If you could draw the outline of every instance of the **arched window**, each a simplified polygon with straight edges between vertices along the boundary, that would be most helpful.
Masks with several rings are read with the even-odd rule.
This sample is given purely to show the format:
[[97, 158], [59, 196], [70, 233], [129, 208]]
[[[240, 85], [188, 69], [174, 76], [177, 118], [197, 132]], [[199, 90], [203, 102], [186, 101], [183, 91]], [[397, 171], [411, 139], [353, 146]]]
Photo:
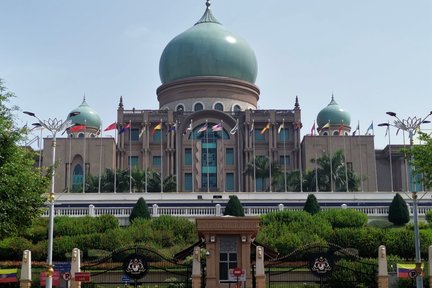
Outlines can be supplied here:
[[204, 107], [202, 103], [196, 103], [194, 106], [194, 111], [200, 111], [204, 109]]
[[79, 164], [78, 164], [74, 167], [73, 171], [72, 184], [72, 191], [75, 192], [82, 191], [83, 177], [83, 167]]
[[327, 130], [325, 133], [324, 131], [322, 135], [324, 136], [327, 136], [328, 134]]
[[214, 105], [214, 109], [220, 111], [224, 111], [224, 108], [222, 103], [217, 103]]
[[339, 132], [337, 131], [333, 131], [333, 135], [336, 136], [340, 135], [339, 134]]
[[233, 111], [236, 112], [241, 111], [241, 107], [237, 104], [233, 106]]
[[184, 111], [184, 106], [181, 104], [180, 104], [176, 106], [176, 111]]
[[84, 138], [85, 136], [85, 134], [83, 133], [79, 133], [78, 136], [78, 138]]

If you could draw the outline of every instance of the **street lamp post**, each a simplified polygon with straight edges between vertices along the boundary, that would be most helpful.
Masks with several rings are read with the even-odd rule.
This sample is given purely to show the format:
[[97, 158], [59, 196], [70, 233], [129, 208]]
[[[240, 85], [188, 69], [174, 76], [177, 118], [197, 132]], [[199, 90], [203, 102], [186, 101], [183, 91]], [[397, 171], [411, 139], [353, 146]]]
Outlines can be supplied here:
[[[68, 128], [72, 125], [72, 121], [70, 120], [65, 121], [57, 119], [58, 118], [49, 119], [45, 121], [40, 119], [32, 112], [24, 111], [23, 113], [36, 118], [38, 121], [38, 123], [34, 123], [35, 126], [39, 126], [43, 127], [52, 133], [52, 162], [51, 185], [51, 191], [48, 197], [49, 213], [48, 238], [48, 254], [47, 261], [48, 267], [47, 271], [46, 288], [52, 288], [52, 278], [54, 271], [52, 259], [53, 249], [53, 239], [54, 217], [54, 203], [55, 199], [54, 195], [55, 189], [55, 170], [56, 136], [57, 132], [62, 131]], [[79, 114], [79, 112], [73, 112], [69, 114], [69, 118], [75, 116]]]
[[[420, 240], [419, 228], [418, 219], [418, 209], [417, 192], [413, 184], [412, 171], [410, 164], [409, 167], [409, 182], [411, 183], [409, 186], [412, 194], [413, 208], [414, 235], [415, 239], [415, 248], [416, 274], [416, 288], [423, 287], [423, 279], [421, 265]], [[401, 120], [395, 112], [386, 112], [386, 114], [392, 117], [395, 117], [394, 124], [387, 124], [397, 128], [398, 129], [408, 132], [410, 143], [410, 150], [413, 146], [413, 138], [416, 133], [420, 127], [421, 124], [430, 123], [430, 121], [425, 120], [432, 115], [432, 111], [423, 118], [411, 117]]]

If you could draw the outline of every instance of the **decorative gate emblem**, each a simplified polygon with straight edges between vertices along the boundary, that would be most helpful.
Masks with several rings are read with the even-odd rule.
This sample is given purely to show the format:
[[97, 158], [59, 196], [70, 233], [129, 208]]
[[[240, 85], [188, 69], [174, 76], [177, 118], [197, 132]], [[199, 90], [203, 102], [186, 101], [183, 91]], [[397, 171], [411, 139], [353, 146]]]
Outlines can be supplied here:
[[333, 259], [329, 256], [331, 255], [319, 255], [311, 258], [309, 262], [309, 266], [310, 270], [318, 276], [323, 276], [333, 271]]
[[144, 258], [144, 256], [137, 254], [132, 254], [125, 258], [123, 262], [123, 270], [126, 275], [134, 279], [139, 279], [145, 276], [145, 275], [148, 271], [148, 267], [147, 263]]

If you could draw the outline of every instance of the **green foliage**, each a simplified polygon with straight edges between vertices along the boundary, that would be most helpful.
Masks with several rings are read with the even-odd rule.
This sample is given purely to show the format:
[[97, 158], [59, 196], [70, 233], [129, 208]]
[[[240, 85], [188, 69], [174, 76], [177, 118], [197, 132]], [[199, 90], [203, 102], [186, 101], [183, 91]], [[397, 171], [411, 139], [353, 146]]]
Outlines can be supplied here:
[[311, 243], [324, 243], [326, 238], [329, 238], [332, 231], [330, 223], [326, 220], [317, 216], [318, 214], [313, 216], [305, 211], [298, 212], [285, 210], [287, 211], [282, 211], [274, 212], [261, 216], [260, 231], [257, 237], [257, 241], [265, 244], [277, 251], [282, 255], [286, 255], [301, 246]]
[[432, 210], [431, 210], [427, 212], [425, 216], [426, 221], [430, 224], [432, 224]]
[[364, 227], [367, 223], [367, 215], [361, 212], [357, 211], [353, 209], [328, 209], [330, 210], [322, 211], [316, 215], [325, 219], [331, 224], [333, 228], [357, 227]]
[[388, 220], [394, 224], [397, 225], [404, 225], [409, 222], [410, 218], [409, 217], [409, 211], [407, 205], [405, 201], [400, 195], [399, 193], [396, 193], [390, 205], [389, 209]]
[[303, 210], [313, 215], [319, 212], [320, 210], [320, 206], [314, 194], [309, 194], [308, 196], [305, 204]]
[[[374, 270], [377, 265], [377, 261], [375, 260], [361, 261], [363, 262], [355, 261], [351, 261], [344, 259], [340, 259], [342, 260], [337, 261], [334, 271], [330, 275], [328, 279], [328, 287], [349, 288], [366, 288], [364, 287], [372, 288], [377, 287], [377, 283], [376, 279], [374, 275]], [[364, 273], [359, 273], [356, 271], [361, 271]]]
[[30, 250], [32, 249], [32, 245], [31, 241], [21, 237], [18, 237], [14, 236], [16, 237], [4, 238], [4, 239], [0, 241], [0, 259], [5, 260], [14, 260], [21, 259], [23, 251], [26, 250]]
[[230, 196], [227, 204], [224, 211], [224, 215], [237, 216], [245, 216], [244, 209], [240, 201], [237, 196]]
[[415, 250], [414, 243], [414, 232], [404, 228], [399, 228], [397, 229], [389, 229], [386, 233], [384, 239], [384, 244], [386, 248], [388, 254], [397, 255], [405, 259], [413, 259], [415, 255], [414, 254]]
[[71, 236], [83, 234], [98, 233], [102, 233], [110, 229], [118, 228], [118, 220], [114, 216], [110, 215], [102, 215], [98, 217], [92, 217], [88, 216], [76, 218], [67, 217], [63, 216], [55, 218], [54, 226], [54, 230], [55, 236]]
[[348, 228], [339, 228], [335, 229], [328, 240], [328, 242], [338, 245], [345, 248], [353, 248], [357, 249], [359, 256], [369, 258], [376, 258], [378, 251], [378, 247], [383, 244], [384, 238], [384, 231], [378, 228], [372, 227], [350, 227]]
[[157, 237], [156, 234], [161, 233], [165, 231], [171, 231], [174, 233], [173, 237], [174, 244], [179, 242], [184, 243], [188, 243], [192, 244], [196, 239], [197, 235], [197, 231], [195, 226], [193, 222], [192, 222], [187, 219], [164, 215], [156, 218], [153, 218], [151, 222], [151, 226], [153, 233], [153, 237]]
[[15, 107], [9, 108], [7, 104], [14, 95], [10, 92], [7, 92], [0, 78], [0, 183], [0, 239], [10, 236], [16, 235], [21, 231], [31, 226], [33, 220], [41, 215], [45, 199], [43, 195], [47, 190], [49, 182], [49, 177], [42, 175], [40, 171], [34, 166], [35, 162], [33, 152], [29, 148], [19, 146], [20, 141], [25, 140], [27, 129], [15, 127], [14, 118], [14, 112], [18, 109]]
[[383, 220], [379, 219], [380, 220], [373, 220], [368, 223], [368, 226], [373, 227], [384, 229], [387, 229], [393, 227], [393, 224], [387, 220]]
[[272, 181], [271, 185], [273, 186], [278, 185], [278, 181], [283, 179], [281, 170], [279, 164], [275, 161], [270, 164], [270, 161], [268, 157], [261, 155], [255, 156], [255, 161], [251, 160], [246, 169], [246, 173], [251, 176], [255, 175], [257, 179], [260, 179], [263, 184], [263, 191], [270, 191], [270, 186], [266, 180], [270, 178], [270, 168], [271, 166]]
[[[302, 184], [303, 191], [308, 192], [313, 192], [317, 190], [317, 181], [318, 183], [318, 191], [341, 191], [345, 192], [347, 189], [346, 183], [348, 178], [348, 191], [358, 191], [361, 179], [354, 171], [350, 169], [346, 170], [345, 160], [344, 155], [342, 150], [337, 150], [330, 159], [330, 154], [324, 154], [320, 157], [316, 159], [311, 159], [311, 163], [316, 163], [317, 169], [306, 171], [302, 174], [303, 183]], [[300, 175], [299, 171], [294, 171], [289, 173], [287, 179], [287, 191], [300, 191]], [[334, 187], [330, 187], [332, 183]]]
[[432, 188], [432, 139], [430, 134], [419, 132], [419, 139], [422, 143], [422, 145], [414, 145], [409, 149], [403, 150], [409, 155], [410, 163], [414, 166], [413, 173], [419, 177], [420, 181], [426, 189]]
[[135, 219], [140, 218], [146, 219], [150, 219], [151, 215], [146, 202], [144, 199], [145, 198], [140, 197], [137, 202], [134, 206], [129, 217], [129, 220], [131, 224]]

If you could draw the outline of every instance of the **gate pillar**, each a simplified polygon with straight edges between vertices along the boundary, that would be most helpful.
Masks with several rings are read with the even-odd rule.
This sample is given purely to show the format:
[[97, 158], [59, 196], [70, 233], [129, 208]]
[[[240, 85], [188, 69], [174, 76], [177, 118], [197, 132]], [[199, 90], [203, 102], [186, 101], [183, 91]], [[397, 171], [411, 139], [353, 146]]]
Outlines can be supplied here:
[[76, 248], [74, 248], [72, 252], [71, 267], [71, 272], [72, 278], [70, 282], [71, 282], [71, 288], [80, 288], [81, 286], [81, 282], [73, 280], [76, 272], [81, 272], [80, 255], [80, 249]]
[[31, 251], [26, 249], [23, 253], [23, 255], [21, 267], [20, 288], [30, 288], [31, 286], [32, 281], [31, 264]]
[[380, 245], [378, 249], [378, 288], [388, 288], [389, 286], [388, 273], [387, 265], [386, 248], [384, 245]]
[[245, 287], [252, 287], [253, 274], [251, 276], [251, 244], [257, 235], [259, 228], [259, 217], [210, 217], [196, 218], [196, 223], [199, 236], [204, 239], [207, 251], [206, 264], [206, 288], [228, 288], [233, 286], [233, 279], [231, 276], [232, 268], [242, 268], [242, 275], [237, 277], [245, 280]]
[[264, 260], [264, 248], [261, 246], [257, 246], [256, 249], [256, 265], [255, 274], [256, 284], [256, 288], [265, 288], [265, 279]]
[[430, 245], [428, 249], [429, 265], [429, 287], [432, 287], [432, 245], [431, 246]]
[[193, 255], [192, 270], [192, 288], [200, 288], [201, 286], [201, 262], [200, 247], [196, 246], [198, 247], [194, 247]]

